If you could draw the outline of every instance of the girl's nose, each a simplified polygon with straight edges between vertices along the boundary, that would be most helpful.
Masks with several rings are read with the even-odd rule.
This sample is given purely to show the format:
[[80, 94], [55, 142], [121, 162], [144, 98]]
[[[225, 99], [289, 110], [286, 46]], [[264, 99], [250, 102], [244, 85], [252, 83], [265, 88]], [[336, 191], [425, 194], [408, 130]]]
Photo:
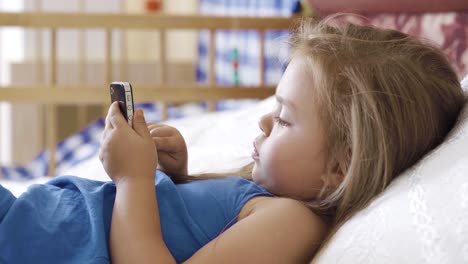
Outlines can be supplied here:
[[266, 135], [264, 136], [268, 136], [270, 135], [272, 122], [271, 114], [265, 114], [260, 118], [259, 125], [260, 130]]

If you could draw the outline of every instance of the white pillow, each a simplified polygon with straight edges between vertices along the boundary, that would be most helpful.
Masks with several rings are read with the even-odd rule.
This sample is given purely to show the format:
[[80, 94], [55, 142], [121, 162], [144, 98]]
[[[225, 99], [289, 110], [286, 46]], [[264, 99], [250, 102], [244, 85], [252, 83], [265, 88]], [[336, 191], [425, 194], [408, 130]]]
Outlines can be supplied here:
[[[468, 263], [468, 108], [468, 104], [463, 109], [454, 128], [444, 142], [414, 166], [399, 177], [377, 198], [366, 208], [358, 213], [344, 224], [332, 238], [329, 244], [316, 256], [313, 263], [418, 263]], [[466, 93], [468, 89], [468, 76], [462, 82]]]

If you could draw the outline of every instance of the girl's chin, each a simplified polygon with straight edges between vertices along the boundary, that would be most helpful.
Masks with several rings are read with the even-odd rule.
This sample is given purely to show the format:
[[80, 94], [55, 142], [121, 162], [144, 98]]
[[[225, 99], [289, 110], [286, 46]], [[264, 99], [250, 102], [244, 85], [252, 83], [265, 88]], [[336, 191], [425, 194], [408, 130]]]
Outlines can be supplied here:
[[262, 182], [261, 177], [259, 174], [258, 168], [259, 169], [256, 164], [255, 164], [252, 170], [252, 179], [256, 184], [261, 185]]
[[255, 170], [259, 168], [254, 167], [252, 174], [252, 180], [258, 185], [268, 190], [268, 184], [267, 179], [264, 178], [264, 175], [260, 175], [262, 174], [257, 170]]

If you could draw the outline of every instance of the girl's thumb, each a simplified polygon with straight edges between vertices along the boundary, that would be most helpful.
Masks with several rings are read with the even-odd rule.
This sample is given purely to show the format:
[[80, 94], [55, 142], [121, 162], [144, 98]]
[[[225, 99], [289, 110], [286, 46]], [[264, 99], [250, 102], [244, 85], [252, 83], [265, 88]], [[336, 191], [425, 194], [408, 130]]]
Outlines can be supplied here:
[[144, 136], [146, 137], [150, 136], [149, 130], [148, 130], [146, 122], [144, 117], [144, 113], [142, 109], [137, 109], [135, 112], [135, 113], [133, 121], [133, 128], [140, 136]]

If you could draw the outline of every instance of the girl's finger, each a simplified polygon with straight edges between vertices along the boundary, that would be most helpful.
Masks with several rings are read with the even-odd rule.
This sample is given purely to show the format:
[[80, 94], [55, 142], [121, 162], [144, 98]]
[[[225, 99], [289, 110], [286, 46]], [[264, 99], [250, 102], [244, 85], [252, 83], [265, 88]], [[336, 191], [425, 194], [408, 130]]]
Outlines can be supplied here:
[[159, 123], [149, 122], [147, 122], [148, 127], [152, 126], [154, 127], [158, 127], [167, 126], [167, 125]]
[[173, 135], [174, 133], [174, 128], [167, 126], [162, 126], [160, 127], [150, 128], [150, 133], [152, 137], [168, 137]]
[[172, 152], [177, 152], [177, 144], [174, 143], [177, 142], [170, 137], [163, 137], [161, 138], [153, 138], [153, 140], [155, 143], [157, 151]]
[[108, 129], [112, 129], [113, 127], [110, 121], [110, 115], [108, 114], [105, 119], [105, 130]]
[[148, 128], [153, 128], [162, 127], [166, 127], [167, 125], [159, 123], [148, 122], [147, 124]]
[[152, 123], [151, 124], [147, 124], [149, 125], [147, 126], [149, 131], [151, 132], [151, 131], [159, 128], [164, 127], [164, 125]]
[[109, 120], [108, 122], [106, 119], [106, 123], [101, 135], [101, 142], [105, 139], [110, 132], [114, 129], [112, 125]]
[[102, 146], [102, 143], [106, 137], [107, 133], [108, 130], [106, 129], [104, 129], [101, 135], [101, 140], [100, 141]]
[[119, 102], [115, 102], [111, 104], [107, 117], [109, 119], [109, 123], [113, 126], [111, 127], [124, 127], [126, 124], [128, 127], [128, 124], [125, 119], [123, 115], [120, 110], [119, 106]]
[[158, 156], [158, 164], [165, 164], [165, 167], [176, 167], [176, 166], [179, 162], [176, 157], [172, 156], [174, 155], [170, 153], [160, 153]]

